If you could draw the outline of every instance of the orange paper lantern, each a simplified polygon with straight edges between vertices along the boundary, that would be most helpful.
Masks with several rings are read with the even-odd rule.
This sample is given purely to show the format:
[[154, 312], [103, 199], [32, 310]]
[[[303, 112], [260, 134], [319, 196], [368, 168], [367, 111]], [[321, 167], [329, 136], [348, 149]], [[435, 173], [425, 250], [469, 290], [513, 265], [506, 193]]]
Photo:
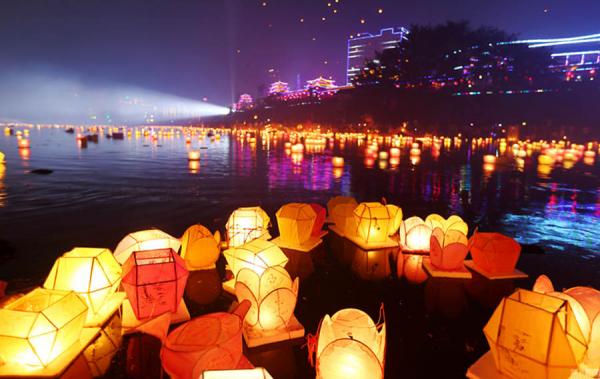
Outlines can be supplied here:
[[475, 232], [469, 242], [471, 254], [475, 265], [488, 273], [496, 275], [501, 274], [508, 274], [514, 271], [520, 255], [521, 247], [514, 239], [498, 233], [481, 233]]
[[135, 252], [129, 257], [123, 266], [123, 276], [122, 283], [137, 319], [144, 319], [157, 316], [169, 312], [176, 313], [183, 295], [188, 274], [184, 260], [171, 249], [158, 249]]
[[217, 260], [220, 254], [220, 234], [217, 230], [214, 235], [204, 226], [197, 224], [189, 227], [184, 233], [181, 239], [181, 257], [185, 260], [188, 270], [195, 270], [212, 267]]
[[160, 355], [163, 367], [171, 377], [179, 379], [196, 379], [205, 371], [212, 370], [229, 370], [237, 368], [245, 359], [242, 353], [243, 348], [242, 341], [242, 322], [250, 304], [246, 302], [241, 304], [233, 314], [223, 312], [208, 314], [194, 319], [177, 328], [169, 334], [161, 350]]

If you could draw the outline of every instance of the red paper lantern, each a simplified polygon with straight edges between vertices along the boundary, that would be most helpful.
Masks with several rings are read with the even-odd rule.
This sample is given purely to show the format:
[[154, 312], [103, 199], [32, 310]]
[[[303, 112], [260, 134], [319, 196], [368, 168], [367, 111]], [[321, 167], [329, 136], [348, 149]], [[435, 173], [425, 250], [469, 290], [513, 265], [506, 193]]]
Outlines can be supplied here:
[[326, 215], [326, 211], [325, 208], [320, 205], [315, 203], [311, 203], [310, 205], [313, 209], [317, 215], [315, 220], [311, 234], [311, 236], [317, 237], [321, 234], [323, 226], [325, 222]]
[[470, 250], [474, 264], [489, 273], [494, 274], [502, 274], [511, 273], [515, 270], [516, 264], [520, 256], [521, 246], [513, 239], [507, 236], [497, 233], [481, 233], [475, 232], [470, 241]]
[[183, 295], [188, 275], [184, 260], [171, 248], [166, 249], [148, 250], [135, 252], [129, 257], [123, 266], [123, 275], [122, 284], [126, 292], [135, 315], [139, 319], [143, 319], [157, 316], [167, 312], [176, 312]]

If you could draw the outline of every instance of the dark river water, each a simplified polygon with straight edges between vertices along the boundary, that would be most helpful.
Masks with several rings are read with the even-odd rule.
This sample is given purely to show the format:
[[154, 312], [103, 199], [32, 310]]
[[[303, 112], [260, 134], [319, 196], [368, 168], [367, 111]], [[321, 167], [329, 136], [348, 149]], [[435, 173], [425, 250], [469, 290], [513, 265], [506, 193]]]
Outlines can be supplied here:
[[[338, 194], [355, 197], [359, 201], [378, 201], [382, 198], [401, 207], [405, 218], [438, 213], [446, 217], [456, 213], [467, 221], [470, 230], [497, 231], [518, 239], [524, 249], [517, 267], [531, 276], [526, 280], [488, 281], [476, 275], [472, 281], [427, 279], [418, 274], [404, 276], [396, 271], [397, 251], [385, 251], [372, 256], [330, 233], [323, 247], [311, 255], [288, 251], [290, 273], [301, 278], [296, 315], [308, 333], [316, 333], [319, 319], [344, 307], [359, 307], [375, 318], [381, 302], [385, 305], [388, 327], [386, 377], [463, 377], [467, 367], [489, 348], [481, 330], [500, 298], [519, 286], [529, 288], [539, 273], [551, 276], [557, 289], [586, 284], [600, 289], [600, 164], [596, 161], [553, 165], [550, 170], [538, 168], [537, 154], [518, 160], [509, 154], [500, 156], [492, 169], [484, 169], [483, 155], [497, 153], [498, 144], [476, 147], [465, 141], [460, 147], [442, 147], [438, 153], [425, 146], [418, 162], [403, 147], [399, 161], [392, 165], [389, 160], [365, 160], [363, 147], [352, 141], [317, 147], [306, 146], [302, 155], [287, 153], [282, 139], [251, 142], [227, 134], [216, 140], [194, 138], [191, 149], [202, 147], [199, 165], [187, 163], [188, 146], [182, 136], [160, 138], [154, 142], [142, 136], [115, 140], [101, 136], [98, 142], [79, 149], [74, 135], [57, 128], [31, 128], [30, 133], [31, 149], [27, 152], [18, 150], [16, 136], [0, 135], [0, 150], [6, 154], [6, 163], [0, 167], [0, 279], [9, 281], [9, 292], [41, 284], [56, 257], [76, 246], [106, 247], [112, 249], [129, 232], [156, 227], [178, 237], [194, 222], [223, 231], [228, 216], [236, 207], [259, 205], [270, 215], [274, 226], [271, 234], [277, 236], [275, 211], [287, 202], [315, 202], [325, 205], [328, 199]], [[315, 377], [302, 343], [285, 343], [245, 351], [252, 364], [268, 368], [275, 378]], [[220, 291], [224, 263], [221, 258], [216, 270], [191, 274], [185, 295], [193, 315], [228, 309], [232, 299]], [[143, 375], [131, 368], [132, 362], [157, 359], [148, 337], [126, 337], [106, 374], [110, 377], [150, 377], [160, 375], [158, 365], [147, 364]], [[345, 157], [344, 169], [333, 169], [332, 155]], [[49, 169], [53, 172], [45, 176], [29, 172], [35, 169]]]

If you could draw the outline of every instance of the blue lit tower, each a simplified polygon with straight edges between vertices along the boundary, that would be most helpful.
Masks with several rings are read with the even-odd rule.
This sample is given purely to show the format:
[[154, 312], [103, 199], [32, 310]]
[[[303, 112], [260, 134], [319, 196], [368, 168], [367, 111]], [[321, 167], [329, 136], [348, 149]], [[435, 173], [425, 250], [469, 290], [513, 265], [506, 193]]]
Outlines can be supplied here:
[[347, 42], [347, 62], [346, 81], [349, 85], [353, 76], [357, 75], [360, 70], [364, 67], [365, 60], [374, 58], [376, 53], [388, 49], [398, 48], [399, 44], [404, 40], [407, 40], [407, 36], [409, 32], [405, 27], [396, 27], [382, 29], [378, 34], [364, 33], [360, 33], [350, 38]]

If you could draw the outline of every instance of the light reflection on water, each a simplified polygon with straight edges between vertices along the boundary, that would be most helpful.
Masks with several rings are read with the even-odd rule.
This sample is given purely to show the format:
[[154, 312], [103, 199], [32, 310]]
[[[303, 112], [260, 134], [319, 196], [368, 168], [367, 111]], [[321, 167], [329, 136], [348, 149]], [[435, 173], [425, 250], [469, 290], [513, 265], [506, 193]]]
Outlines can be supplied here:
[[[600, 253], [600, 241], [595, 237], [600, 229], [600, 189], [598, 163], [578, 162], [568, 169], [560, 165], [540, 171], [535, 155], [518, 160], [502, 157], [491, 167], [483, 167], [483, 154], [497, 153], [494, 147], [473, 148], [468, 142], [458, 149], [444, 145], [433, 154], [426, 147], [417, 158], [403, 148], [399, 158], [382, 160], [377, 157], [366, 159], [363, 145], [350, 141], [315, 148], [307, 145], [303, 153], [286, 151], [283, 141], [245, 141], [226, 134], [218, 141], [193, 137], [191, 145], [186, 145], [184, 136], [164, 137], [155, 142], [142, 136], [110, 141], [102, 136], [97, 144], [90, 142], [85, 150], [78, 147], [72, 134], [67, 134], [61, 129], [31, 129], [31, 150], [26, 154], [16, 148], [15, 136], [0, 136], [0, 150], [6, 153], [5, 171], [0, 174], [0, 238], [15, 246], [17, 258], [0, 268], [0, 274], [16, 268], [21, 270], [28, 250], [51, 259], [76, 244], [113, 247], [127, 232], [153, 226], [160, 227], [175, 235], [181, 234], [187, 225], [199, 221], [212, 229], [222, 228], [229, 212], [238, 206], [260, 204], [272, 215], [283, 203], [297, 201], [325, 203], [332, 196], [339, 194], [354, 196], [360, 201], [376, 201], [382, 198], [403, 208], [405, 217], [436, 212], [446, 216], [454, 212], [464, 217], [474, 229], [501, 231], [527, 244], [538, 244], [548, 250], [568, 252], [575, 248], [579, 254], [590, 257]], [[47, 168], [55, 171], [47, 176], [28, 174], [28, 169]], [[333, 155], [345, 156], [344, 168], [332, 168]], [[200, 151], [200, 162], [188, 162], [187, 154], [191, 149]]]

